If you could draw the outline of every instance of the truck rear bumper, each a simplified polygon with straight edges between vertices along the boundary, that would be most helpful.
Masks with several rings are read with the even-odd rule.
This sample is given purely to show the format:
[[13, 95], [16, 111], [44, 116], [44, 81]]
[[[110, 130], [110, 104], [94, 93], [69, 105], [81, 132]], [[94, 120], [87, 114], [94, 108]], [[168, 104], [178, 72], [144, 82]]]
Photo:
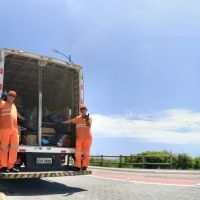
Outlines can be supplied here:
[[87, 170], [85, 171], [56, 171], [40, 172], [27, 172], [11, 173], [1, 173], [0, 175], [0, 179], [29, 179], [27, 178], [33, 179], [37, 179], [50, 177], [54, 177], [69, 176], [86, 175], [88, 175], [92, 173], [92, 172]]
[[48, 146], [34, 146], [24, 145], [20, 145], [18, 151], [20, 153], [62, 153], [71, 154], [75, 153], [75, 148], [62, 147]]

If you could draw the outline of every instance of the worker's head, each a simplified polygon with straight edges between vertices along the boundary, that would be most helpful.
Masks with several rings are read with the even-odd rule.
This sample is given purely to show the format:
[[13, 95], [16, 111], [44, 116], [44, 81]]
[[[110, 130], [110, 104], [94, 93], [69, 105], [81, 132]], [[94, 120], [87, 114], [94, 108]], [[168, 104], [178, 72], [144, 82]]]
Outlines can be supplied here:
[[17, 96], [16, 92], [14, 91], [9, 91], [7, 96], [7, 100], [8, 102], [13, 103], [15, 99]]
[[82, 115], [85, 115], [87, 113], [87, 109], [88, 110], [86, 105], [81, 104], [80, 107], [80, 111]]

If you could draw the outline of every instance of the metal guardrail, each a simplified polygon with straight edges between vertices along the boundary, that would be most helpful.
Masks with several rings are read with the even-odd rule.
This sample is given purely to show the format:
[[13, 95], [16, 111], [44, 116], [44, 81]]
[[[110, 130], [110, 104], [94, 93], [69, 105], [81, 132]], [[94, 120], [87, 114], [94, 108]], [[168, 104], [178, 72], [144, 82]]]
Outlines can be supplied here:
[[[118, 168], [122, 168], [124, 166], [129, 166], [131, 167], [140, 166], [143, 168], [147, 168], [148, 165], [163, 166], [167, 166], [172, 169], [173, 159], [171, 155], [144, 155], [126, 156], [121, 155], [117, 156], [111, 156], [101, 155], [99, 156], [90, 156], [90, 164], [95, 164], [99, 166], [110, 165], [114, 165], [120, 167]], [[165, 161], [167, 162], [150, 162], [149, 163], [148, 158], [165, 158]], [[127, 157], [128, 158], [132, 159], [136, 158], [140, 158], [139, 160], [142, 162], [126, 162]]]

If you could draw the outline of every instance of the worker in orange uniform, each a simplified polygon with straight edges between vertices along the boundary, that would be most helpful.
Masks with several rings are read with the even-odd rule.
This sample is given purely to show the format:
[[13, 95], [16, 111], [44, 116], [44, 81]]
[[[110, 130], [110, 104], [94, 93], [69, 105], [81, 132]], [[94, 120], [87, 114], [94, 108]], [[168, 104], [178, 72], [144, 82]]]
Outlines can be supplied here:
[[[81, 105], [80, 108], [80, 116], [78, 116], [70, 120], [64, 121], [63, 123], [65, 124], [72, 123], [76, 125], [76, 145], [75, 164], [74, 169], [75, 171], [86, 170], [89, 164], [90, 146], [91, 148], [92, 139], [91, 130], [90, 132], [92, 122], [92, 118], [87, 115], [87, 111], [88, 111], [87, 107], [85, 105]], [[83, 161], [82, 158], [82, 154], [83, 156]]]
[[[17, 116], [19, 116], [17, 112], [16, 105], [15, 107], [14, 101], [17, 95], [15, 91], [10, 91], [7, 95], [7, 101], [0, 100], [0, 169], [1, 167], [0, 172], [2, 173], [15, 172], [19, 172], [19, 170], [15, 168], [14, 167], [17, 157], [17, 152], [19, 144], [19, 136], [18, 131]], [[24, 119], [21, 115], [20, 118]]]

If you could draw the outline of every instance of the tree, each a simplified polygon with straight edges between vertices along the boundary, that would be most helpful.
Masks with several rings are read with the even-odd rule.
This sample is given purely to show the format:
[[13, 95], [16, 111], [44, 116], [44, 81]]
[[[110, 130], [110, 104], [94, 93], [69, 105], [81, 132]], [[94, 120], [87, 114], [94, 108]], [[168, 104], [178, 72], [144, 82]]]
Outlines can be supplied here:
[[178, 154], [176, 162], [176, 165], [175, 165], [177, 169], [188, 169], [192, 168], [193, 164], [193, 162], [192, 157], [189, 156], [185, 153], [180, 153], [182, 154]]

